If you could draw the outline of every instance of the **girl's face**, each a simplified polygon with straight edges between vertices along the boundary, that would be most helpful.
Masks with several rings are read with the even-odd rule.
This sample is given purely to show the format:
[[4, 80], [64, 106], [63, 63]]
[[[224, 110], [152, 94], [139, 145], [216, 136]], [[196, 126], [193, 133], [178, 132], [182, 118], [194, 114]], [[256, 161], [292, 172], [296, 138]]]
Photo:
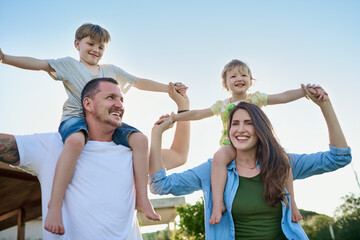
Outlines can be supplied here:
[[249, 114], [246, 110], [242, 109], [238, 109], [234, 114], [232, 120], [229, 131], [229, 136], [232, 143], [234, 147], [238, 150], [246, 152], [251, 151], [257, 151], [258, 136], [256, 133], [252, 120]]
[[226, 72], [226, 84], [229, 91], [233, 94], [246, 94], [247, 90], [250, 88], [251, 84], [251, 80], [247, 70], [243, 68], [238, 67], [234, 67]]

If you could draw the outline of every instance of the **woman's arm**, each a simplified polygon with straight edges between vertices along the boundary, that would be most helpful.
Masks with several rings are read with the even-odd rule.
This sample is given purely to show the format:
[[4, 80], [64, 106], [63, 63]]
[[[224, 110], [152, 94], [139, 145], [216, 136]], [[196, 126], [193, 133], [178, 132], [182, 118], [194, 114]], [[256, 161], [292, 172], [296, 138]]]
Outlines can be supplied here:
[[[346, 140], [330, 100], [328, 96], [324, 92], [322, 88], [315, 88], [316, 94], [309, 94], [307, 90], [315, 90], [307, 88], [306, 90], [308, 96], [313, 102], [319, 106], [321, 110], [328, 128], [328, 133], [330, 145], [330, 151], [310, 154], [294, 154], [290, 155], [291, 159], [292, 159], [294, 179], [299, 179], [322, 173], [333, 171], [345, 166], [350, 163], [352, 158], [350, 149], [347, 144]], [[320, 99], [318, 97], [319, 95], [325, 96]]]
[[[307, 92], [307, 96], [316, 104], [320, 107], [328, 128], [329, 137], [330, 145], [331, 145], [338, 148], [347, 148], [348, 146], [344, 135], [339, 122], [328, 95], [320, 94], [325, 91], [320, 87], [315, 88], [318, 94], [314, 96], [314, 94], [310, 94], [308, 93], [308, 89], [312, 87], [306, 87], [308, 88], [304, 88]], [[322, 95], [324, 96], [323, 100], [319, 100], [319, 98], [317, 98], [317, 95]]]

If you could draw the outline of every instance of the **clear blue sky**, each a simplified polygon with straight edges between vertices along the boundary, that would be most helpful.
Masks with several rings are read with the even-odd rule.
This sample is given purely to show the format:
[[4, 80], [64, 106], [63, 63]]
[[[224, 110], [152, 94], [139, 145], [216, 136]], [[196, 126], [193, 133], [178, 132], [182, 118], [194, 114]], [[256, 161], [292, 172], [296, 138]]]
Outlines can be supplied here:
[[[222, 89], [220, 74], [223, 67], [228, 61], [237, 58], [248, 63], [257, 81], [251, 90], [272, 94], [300, 87], [300, 83], [318, 83], [328, 91], [353, 153], [353, 166], [359, 174], [360, 120], [357, 98], [360, 88], [359, 68], [360, 64], [360, 2], [355, 0], [335, 1], [188, 1], [108, 1], [58, 1], [20, 0], [0, 1], [0, 46], [5, 54], [28, 56], [39, 58], [56, 58], [70, 56], [78, 59], [78, 54], [73, 44], [75, 30], [83, 23], [88, 22], [99, 24], [109, 30], [112, 39], [100, 63], [112, 63], [137, 76], [152, 79], [163, 83], [180, 81], [189, 86], [188, 94], [191, 101], [191, 108], [203, 108], [211, 106], [216, 100], [228, 97], [226, 91]], [[56, 131], [60, 120], [62, 105], [66, 97], [61, 83], [52, 80], [46, 73], [27, 71], [0, 64], [0, 132], [19, 134]], [[292, 103], [264, 108], [271, 120], [283, 146], [290, 152], [308, 153], [327, 149], [328, 143], [326, 127], [318, 108], [309, 101], [302, 99]], [[334, 209], [342, 203], [341, 197], [350, 192], [359, 193], [351, 165], [338, 171], [295, 182], [295, 195], [299, 207], [333, 216]], [[126, 110], [124, 121], [140, 128], [149, 138], [152, 125], [160, 115], [177, 109], [166, 94], [142, 92], [134, 88], [125, 96]], [[175, 171], [187, 169], [206, 161], [218, 148], [221, 125], [221, 118], [215, 117], [192, 123], [191, 146], [188, 163]], [[165, 146], [169, 146], [172, 131], [165, 135]], [[190, 202], [199, 199], [200, 193], [186, 198]]]

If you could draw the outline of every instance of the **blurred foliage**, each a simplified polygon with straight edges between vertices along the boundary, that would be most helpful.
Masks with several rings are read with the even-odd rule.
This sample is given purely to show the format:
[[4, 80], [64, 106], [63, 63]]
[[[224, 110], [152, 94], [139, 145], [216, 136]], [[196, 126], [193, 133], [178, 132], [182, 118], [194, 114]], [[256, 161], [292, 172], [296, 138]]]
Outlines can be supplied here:
[[205, 239], [205, 235], [204, 212], [204, 201], [202, 197], [199, 202], [198, 200], [194, 205], [186, 204], [185, 205], [176, 207], [178, 214], [179, 212], [180, 220], [179, 224], [177, 224], [178, 228], [175, 232], [174, 240], [179, 240], [185, 239], [192, 240], [201, 240]]

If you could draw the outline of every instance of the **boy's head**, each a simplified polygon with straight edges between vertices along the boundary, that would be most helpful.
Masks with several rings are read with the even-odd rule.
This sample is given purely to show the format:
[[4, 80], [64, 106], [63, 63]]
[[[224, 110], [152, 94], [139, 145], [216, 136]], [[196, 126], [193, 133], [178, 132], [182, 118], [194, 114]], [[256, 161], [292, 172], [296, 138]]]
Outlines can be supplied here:
[[225, 65], [221, 75], [222, 77], [222, 84], [224, 88], [228, 91], [230, 91], [230, 90], [227, 85], [227, 73], [232, 70], [236, 68], [237, 68], [239, 72], [246, 74], [250, 79], [250, 87], [254, 79], [252, 76], [252, 74], [250, 68], [243, 62], [239, 60], [235, 59]]
[[83, 38], [89, 37], [93, 40], [106, 45], [111, 40], [109, 32], [105, 29], [98, 25], [89, 23], [86, 23], [84, 24], [78, 28], [75, 34], [75, 40], [81, 41]]

